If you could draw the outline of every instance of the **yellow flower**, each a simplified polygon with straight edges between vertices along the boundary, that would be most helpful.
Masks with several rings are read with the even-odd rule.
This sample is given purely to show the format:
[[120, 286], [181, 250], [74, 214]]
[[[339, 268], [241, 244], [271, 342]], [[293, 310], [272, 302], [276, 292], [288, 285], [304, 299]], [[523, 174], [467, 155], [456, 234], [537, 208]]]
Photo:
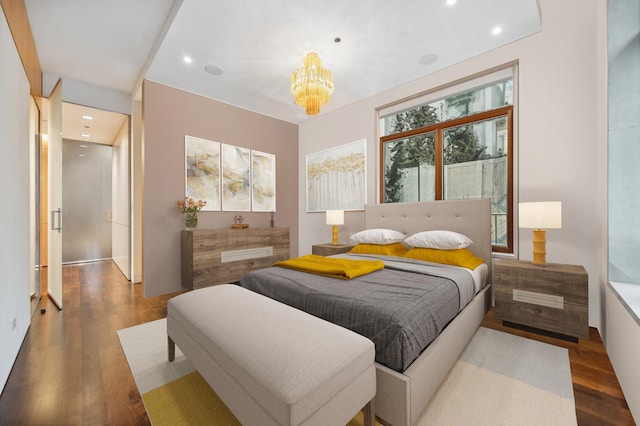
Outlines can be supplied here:
[[192, 197], [186, 197], [182, 200], [175, 201], [178, 208], [182, 213], [197, 212], [201, 210], [206, 204], [206, 201], [202, 200], [195, 201]]

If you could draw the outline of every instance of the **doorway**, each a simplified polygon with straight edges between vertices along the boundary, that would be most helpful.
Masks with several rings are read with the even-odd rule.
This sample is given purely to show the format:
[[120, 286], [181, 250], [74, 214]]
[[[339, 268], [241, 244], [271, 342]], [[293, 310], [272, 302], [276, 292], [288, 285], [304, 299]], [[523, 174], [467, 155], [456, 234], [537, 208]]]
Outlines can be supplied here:
[[[131, 280], [130, 232], [130, 181], [129, 177], [130, 151], [130, 121], [128, 115], [107, 111], [62, 101], [62, 144], [63, 158], [62, 167], [63, 219], [64, 235], [62, 239], [63, 252], [61, 263], [73, 263], [109, 259], [113, 259], [127, 279]], [[45, 181], [42, 185], [41, 262], [43, 266], [52, 266], [46, 249], [50, 227], [47, 200], [48, 184], [46, 180], [49, 155], [43, 143], [40, 172]], [[41, 128], [48, 128], [45, 122]]]

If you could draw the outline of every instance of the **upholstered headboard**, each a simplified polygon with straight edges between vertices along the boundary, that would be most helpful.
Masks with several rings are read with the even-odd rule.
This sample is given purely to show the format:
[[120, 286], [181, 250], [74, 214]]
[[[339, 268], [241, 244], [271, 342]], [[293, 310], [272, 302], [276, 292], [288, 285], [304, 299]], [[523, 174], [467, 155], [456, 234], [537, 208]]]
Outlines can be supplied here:
[[483, 259], [491, 272], [491, 255], [492, 251], [491, 236], [491, 208], [489, 199], [468, 199], [464, 200], [456, 200], [378, 204], [365, 205], [365, 229], [384, 228], [396, 230], [409, 236], [417, 232], [428, 230], [451, 230], [468, 236], [474, 243], [468, 248], [477, 256]]

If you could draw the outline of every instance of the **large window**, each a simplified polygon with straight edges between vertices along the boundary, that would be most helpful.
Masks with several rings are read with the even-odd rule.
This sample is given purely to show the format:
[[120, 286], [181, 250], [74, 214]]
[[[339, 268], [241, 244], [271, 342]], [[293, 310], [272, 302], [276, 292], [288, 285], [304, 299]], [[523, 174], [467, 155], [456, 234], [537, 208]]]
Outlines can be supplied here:
[[[640, 157], [640, 86], [638, 77], [640, 72], [640, 13], [630, 14], [630, 10], [638, 11], [638, 3], [634, 0], [617, 0], [608, 2], [608, 106], [609, 110], [608, 121], [608, 238], [609, 281], [617, 283], [640, 285], [640, 263], [637, 258], [640, 251], [640, 216], [637, 212], [640, 208], [640, 169], [637, 164]], [[627, 303], [631, 303], [640, 318], [640, 296], [633, 297], [639, 302], [631, 302], [632, 297], [623, 297]]]
[[381, 202], [385, 203], [470, 198], [490, 198], [492, 202], [492, 240], [494, 252], [513, 252], [513, 80], [511, 76], [487, 84], [399, 110], [381, 117]]

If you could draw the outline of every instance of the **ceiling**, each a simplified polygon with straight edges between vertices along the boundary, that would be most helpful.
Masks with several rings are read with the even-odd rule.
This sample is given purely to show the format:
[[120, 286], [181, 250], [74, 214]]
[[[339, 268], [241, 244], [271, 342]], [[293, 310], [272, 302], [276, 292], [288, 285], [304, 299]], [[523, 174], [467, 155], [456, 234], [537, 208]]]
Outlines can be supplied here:
[[[60, 2], [45, 0], [25, 0], [26, 7], [43, 73], [73, 80], [128, 94], [133, 93], [141, 79], [145, 78], [296, 124], [312, 118], [305, 115], [304, 109], [296, 106], [289, 90], [289, 79], [293, 70], [301, 66], [306, 52], [314, 50], [320, 54], [324, 66], [334, 73], [335, 91], [329, 103], [320, 110], [322, 114], [374, 95], [438, 70], [540, 31], [541, 24], [538, 0], [403, 0], [396, 2], [373, 0], [269, 0], [67, 0]], [[500, 34], [492, 34], [495, 27], [501, 28]], [[191, 57], [191, 64], [184, 61], [184, 56]], [[214, 67], [213, 75], [204, 69]]]
[[125, 123], [127, 116], [123, 114], [106, 111], [70, 103], [63, 103], [63, 110], [62, 114], [63, 118], [62, 129], [63, 138], [72, 140], [92, 142], [107, 145], [111, 145], [114, 143], [119, 131]]

